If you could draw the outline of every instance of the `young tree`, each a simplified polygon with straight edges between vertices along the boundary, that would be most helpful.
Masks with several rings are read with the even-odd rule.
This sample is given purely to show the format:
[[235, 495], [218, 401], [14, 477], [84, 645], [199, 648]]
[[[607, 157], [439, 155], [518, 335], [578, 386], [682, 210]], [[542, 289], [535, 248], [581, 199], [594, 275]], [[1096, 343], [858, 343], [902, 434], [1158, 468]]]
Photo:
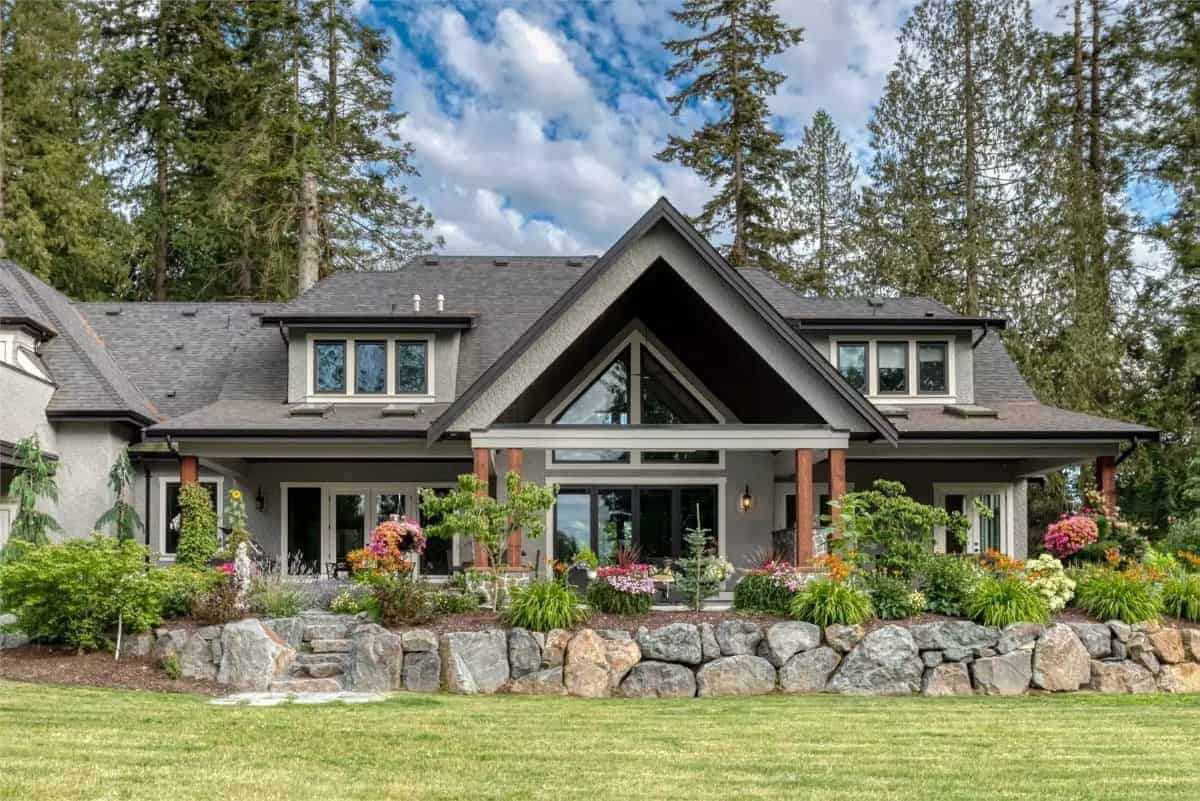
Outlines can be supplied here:
[[115, 537], [120, 541], [131, 540], [144, 525], [136, 510], [128, 500], [132, 494], [134, 475], [127, 451], [123, 449], [111, 467], [108, 477], [108, 485], [114, 496], [114, 504], [97, 519], [95, 527], [98, 531], [111, 526]]
[[702, 609], [705, 600], [717, 594], [724, 584], [725, 574], [721, 560], [708, 552], [709, 544], [708, 536], [712, 529], [703, 528], [700, 516], [700, 508], [697, 504], [695, 525], [686, 529], [684, 540], [686, 553], [680, 561], [682, 571], [676, 578], [674, 589], [683, 596], [687, 605], [692, 609], [698, 611]]
[[204, 570], [218, 551], [217, 519], [210, 493], [200, 483], [190, 482], [183, 485], [180, 489], [179, 499], [181, 519], [179, 539], [176, 549], [176, 564]]
[[854, 184], [858, 171], [853, 157], [829, 114], [821, 108], [815, 114], [811, 125], [805, 127], [800, 145], [796, 148], [787, 176], [784, 211], [780, 217], [797, 238], [794, 244], [781, 252], [781, 259], [792, 264], [792, 285], [825, 296], [839, 280], [845, 280], [849, 261], [858, 197]]
[[17, 499], [18, 512], [11, 525], [10, 538], [34, 545], [45, 545], [48, 541], [48, 532], [63, 532], [61, 527], [52, 515], [37, 508], [43, 502], [57, 504], [59, 498], [54, 466], [42, 451], [37, 434], [17, 441], [14, 451], [15, 473], [10, 483], [10, 494]]
[[784, 267], [771, 255], [794, 240], [794, 234], [779, 222], [781, 184], [790, 156], [779, 133], [771, 128], [768, 100], [786, 77], [782, 72], [768, 69], [765, 62], [802, 41], [802, 29], [787, 27], [773, 9], [771, 0], [685, 0], [681, 11], [673, 12], [674, 19], [700, 32], [694, 37], [664, 42], [666, 48], [680, 59], [668, 69], [667, 78], [672, 81], [689, 75], [691, 81], [669, 100], [675, 116], [711, 101], [720, 111], [687, 138], [671, 135], [657, 159], [677, 162], [695, 171], [718, 190], [706, 204], [694, 221], [706, 236], [729, 228], [733, 238], [726, 255], [735, 267], [761, 266], [787, 277]]

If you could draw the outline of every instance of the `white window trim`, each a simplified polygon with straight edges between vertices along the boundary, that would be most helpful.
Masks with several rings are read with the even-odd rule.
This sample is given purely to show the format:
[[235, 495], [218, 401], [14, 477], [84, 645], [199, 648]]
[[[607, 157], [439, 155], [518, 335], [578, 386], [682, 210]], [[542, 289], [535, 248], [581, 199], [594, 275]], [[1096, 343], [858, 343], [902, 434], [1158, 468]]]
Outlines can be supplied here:
[[[327, 501], [331, 493], [361, 493], [367, 495], [368, 514], [364, 518], [364, 543], [371, 534], [371, 515], [376, 507], [375, 498], [377, 494], [412, 494], [415, 503], [419, 503], [418, 494], [421, 488], [437, 489], [457, 487], [457, 482], [401, 482], [397, 483], [353, 482], [325, 482], [298, 481], [280, 483], [280, 548], [279, 555], [281, 568], [286, 570], [288, 566], [288, 488], [306, 488], [319, 489], [322, 495], [320, 528], [321, 550], [319, 560], [320, 576], [324, 576], [324, 565], [332, 560], [330, 550], [332, 520], [329, 515], [330, 506]], [[451, 542], [451, 567], [461, 567], [460, 543], [462, 539], [459, 535], [453, 535]], [[432, 575], [425, 577], [432, 582], [447, 581], [449, 576]], [[419, 560], [412, 571], [415, 576], [420, 576], [421, 564]]]
[[[641, 330], [636, 328], [612, 342], [602, 353], [592, 368], [569, 384], [571, 390], [538, 418], [549, 425], [598, 378], [624, 348], [630, 347], [630, 425], [641, 424], [641, 348], [647, 348], [654, 357], [687, 392], [710, 413], [719, 425], [727, 422], [726, 417], [709, 398], [706, 391], [690, 380], [675, 366], [676, 359], [673, 353], [652, 343]], [[713, 463], [643, 462], [641, 450], [630, 450], [630, 461], [622, 463], [576, 462], [560, 462], [553, 459], [554, 449], [545, 449], [546, 470], [627, 471], [634, 469], [648, 470], [713, 471], [725, 470], [726, 462], [725, 450], [717, 449], [718, 461]]]
[[[699, 476], [621, 475], [617, 481], [612, 475], [585, 475], [556, 474], [545, 477], [546, 486], [560, 485], [577, 486], [615, 485], [620, 486], [676, 486], [717, 485], [718, 555], [722, 559], [726, 557], [726, 545], [728, 533], [728, 520], [726, 496], [728, 479], [724, 476]], [[553, 549], [554, 521], [554, 505], [547, 510], [544, 531], [544, 549], [550, 560], [556, 558]]]
[[[435, 401], [435, 350], [436, 334], [326, 333], [308, 333], [306, 337], [306, 403], [388, 403], [392, 402], [429, 403]], [[369, 342], [385, 341], [386, 347], [387, 392], [378, 394], [355, 394], [355, 345], [356, 341]], [[315, 354], [315, 343], [319, 341], [343, 341], [346, 345], [346, 387], [343, 393], [316, 393]], [[426, 393], [416, 394], [395, 393], [396, 369], [395, 365], [396, 343], [419, 341], [426, 343]]]
[[[179, 476], [168, 476], [164, 475], [158, 477], [158, 496], [157, 511], [158, 523], [157, 550], [160, 560], [166, 562], [175, 562], [176, 554], [166, 552], [165, 544], [167, 524], [166, 509], [166, 490], [168, 483], [181, 483]], [[216, 483], [217, 487], [216, 500], [217, 527], [222, 526], [224, 506], [224, 476], [203, 474], [198, 477], [198, 483]]]
[[[945, 483], [933, 482], [934, 505], [938, 508], [945, 508], [946, 495], [967, 495], [967, 515], [970, 521], [965, 552], [972, 553], [979, 553], [980, 534], [978, 526], [978, 517], [973, 511], [973, 498], [980, 495], [997, 494], [1001, 496], [1002, 517], [1000, 534], [1001, 542], [1001, 551], [1010, 557], [1015, 553], [1013, 534], [1013, 483], [979, 482]], [[935, 530], [935, 552], [946, 553], [946, 531], [944, 526], [937, 526]]]
[[[956, 335], [944, 335], [886, 336], [843, 336], [830, 338], [829, 359], [834, 368], [838, 369], [837, 357], [839, 343], [867, 343], [868, 391], [865, 396], [873, 403], [882, 405], [895, 404], [917, 405], [922, 404], [944, 404], [957, 402], [956, 365]], [[907, 375], [908, 392], [902, 394], [878, 393], [878, 368], [877, 345], [882, 342], [902, 342], [908, 344]], [[918, 346], [922, 343], [945, 343], [947, 356], [947, 392], [943, 394], [918, 394], [917, 387]]]

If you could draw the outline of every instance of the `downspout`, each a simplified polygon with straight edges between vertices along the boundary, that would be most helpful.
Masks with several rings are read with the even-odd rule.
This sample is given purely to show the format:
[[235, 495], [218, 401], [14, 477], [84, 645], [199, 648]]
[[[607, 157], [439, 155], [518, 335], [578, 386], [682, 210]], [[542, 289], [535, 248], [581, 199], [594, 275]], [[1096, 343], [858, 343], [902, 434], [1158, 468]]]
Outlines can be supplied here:
[[1137, 450], [1139, 444], [1139, 440], [1137, 437], [1133, 437], [1130, 442], [1130, 445], [1117, 456], [1114, 462], [1114, 466], [1118, 466], [1129, 457]]
[[990, 329], [989, 323], [984, 322], [982, 326], [982, 333], [972, 342], [971, 347], [972, 351], [974, 351], [987, 335]]
[[149, 465], [144, 463], [144, 520], [143, 525], [145, 537], [145, 546], [147, 550], [146, 561], [149, 565], [150, 559], [151, 536], [150, 532], [151, 520], [150, 511], [151, 503], [150, 499], [151, 485], [151, 471]]
[[290, 347], [290, 342], [282, 320], [278, 321], [278, 328], [279, 334], [282, 340], [285, 345]]

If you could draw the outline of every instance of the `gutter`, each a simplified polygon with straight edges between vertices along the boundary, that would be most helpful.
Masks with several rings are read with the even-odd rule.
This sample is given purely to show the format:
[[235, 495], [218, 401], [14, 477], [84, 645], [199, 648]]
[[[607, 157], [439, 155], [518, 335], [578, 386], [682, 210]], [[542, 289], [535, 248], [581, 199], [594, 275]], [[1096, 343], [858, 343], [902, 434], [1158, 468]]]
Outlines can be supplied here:
[[[1133, 436], [1128, 447], [1118, 454], [1114, 462], [1114, 466], [1117, 466], [1135, 453], [1141, 440], [1138, 436]], [[1159, 441], [1159, 437], [1156, 436], [1152, 438], [1150, 437], [1144, 438], [1148, 441], [1155, 442]]]

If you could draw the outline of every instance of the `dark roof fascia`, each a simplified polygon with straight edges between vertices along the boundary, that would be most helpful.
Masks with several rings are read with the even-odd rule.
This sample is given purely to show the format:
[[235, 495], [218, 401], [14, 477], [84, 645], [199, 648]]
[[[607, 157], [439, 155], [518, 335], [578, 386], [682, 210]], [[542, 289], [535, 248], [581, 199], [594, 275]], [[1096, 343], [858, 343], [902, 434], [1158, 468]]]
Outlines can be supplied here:
[[57, 335], [56, 331], [43, 325], [30, 317], [22, 316], [0, 316], [0, 325], [17, 327], [32, 336], [43, 341], [48, 340]]
[[1090, 431], [1072, 430], [1068, 431], [1056, 430], [999, 431], [993, 430], [959, 431], [913, 431], [901, 432], [901, 441], [938, 440], [942, 441], [957, 440], [1001, 440], [1010, 444], [1016, 440], [1059, 440], [1132, 441], [1159, 442], [1162, 434], [1158, 430], [1141, 427], [1137, 430], [1094, 430]]
[[283, 429], [261, 428], [249, 430], [245, 429], [199, 428], [173, 428], [156, 426], [145, 431], [147, 439], [169, 438], [186, 439], [206, 438], [239, 439], [247, 438], [256, 439], [399, 439], [424, 438], [427, 433], [422, 429], [404, 430], [320, 429]]
[[59, 411], [47, 410], [45, 416], [49, 419], [62, 422], [79, 421], [103, 421], [129, 423], [139, 428], [152, 425], [159, 421], [129, 410], [69, 410]]
[[628, 248], [661, 221], [665, 220], [745, 299], [763, 316], [766, 321], [816, 369], [827, 377], [838, 392], [893, 445], [899, 440], [897, 430], [881, 415], [825, 360], [821, 358], [812, 345], [801, 337], [766, 299], [718, 253], [663, 196], [612, 246], [536, 321], [435, 420], [428, 433], [429, 442], [435, 441], [443, 435], [456, 418], [472, 404], [498, 377], [508, 370], [520, 355], [589, 288], [598, 281]]
[[353, 328], [421, 330], [438, 329], [469, 329], [474, 327], [477, 315], [444, 314], [428, 315], [285, 315], [264, 315], [261, 319], [262, 326], [282, 324], [291, 327], [301, 327], [314, 329]]
[[787, 317], [790, 322], [807, 330], [833, 329], [906, 328], [930, 328], [944, 330], [971, 328], [986, 328], [1000, 330], [1006, 329], [1007, 322], [1006, 318], [966, 317], [863, 317], [826, 318], [822, 317]]
[[[12, 465], [16, 447], [16, 443], [0, 440], [0, 462]], [[50, 453], [43, 451], [42, 454], [45, 459], [52, 461], [58, 461], [60, 457], [56, 454]]]

